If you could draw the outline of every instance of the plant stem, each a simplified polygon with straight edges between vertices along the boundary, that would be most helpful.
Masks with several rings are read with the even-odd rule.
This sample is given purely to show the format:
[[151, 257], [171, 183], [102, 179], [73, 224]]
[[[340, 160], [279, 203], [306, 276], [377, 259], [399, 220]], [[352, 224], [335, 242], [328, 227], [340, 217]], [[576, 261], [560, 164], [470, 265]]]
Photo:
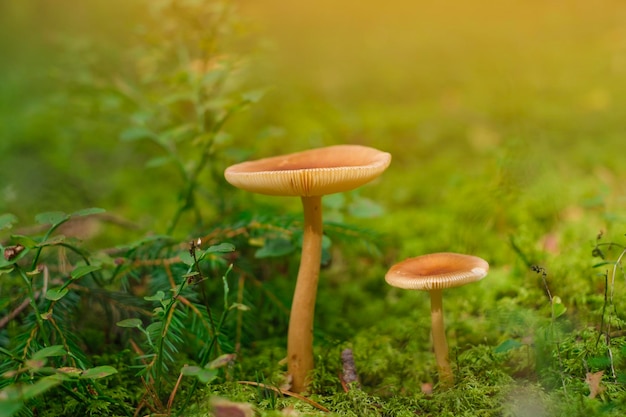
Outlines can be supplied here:
[[44, 342], [44, 346], [50, 346], [50, 340], [42, 318], [38, 308], [35, 293], [33, 289], [31, 278], [20, 268], [16, 268], [23, 279], [27, 287], [28, 291], [28, 295], [30, 300], [30, 304], [34, 311], [35, 316], [39, 329], [41, 332]]
[[454, 382], [454, 378], [449, 360], [448, 346], [445, 333], [443, 312], [442, 303], [442, 289], [430, 290], [431, 303], [432, 334], [435, 354], [438, 370], [440, 385], [445, 388], [452, 386]]
[[[64, 219], [52, 225], [48, 230], [40, 242], [46, 242], [54, 231], [63, 224], [67, 222], [70, 218], [70, 216], [66, 216]], [[38, 246], [34, 257], [31, 266], [31, 270], [35, 270], [40, 256], [44, 246]]]
[[183, 178], [185, 182], [185, 190], [181, 198], [181, 202], [176, 212], [167, 229], [167, 234], [171, 235], [175, 229], [183, 213], [195, 206], [194, 198], [199, 176], [208, 164], [210, 159], [215, 157], [211, 149], [213, 145], [216, 136], [220, 131], [224, 125], [236, 111], [244, 106], [240, 103], [227, 111], [209, 130], [201, 122], [199, 131], [203, 133], [207, 133], [211, 135], [209, 140], [204, 143], [200, 152], [200, 158], [193, 170], [189, 174], [183, 167]]
[[302, 255], [298, 272], [289, 321], [289, 332], [287, 342], [287, 361], [288, 371], [292, 378], [292, 385], [291, 390], [296, 393], [306, 390], [308, 373], [313, 369], [313, 321], [315, 313], [315, 301], [317, 294], [317, 284], [319, 277], [322, 252], [322, 199], [319, 195], [315, 197], [302, 197], [302, 205], [304, 209], [304, 232], [302, 244]]
[[[231, 264], [225, 273], [222, 278], [225, 284], [224, 289], [225, 293], [224, 302], [224, 308], [214, 334], [210, 342], [208, 347], [204, 353], [200, 358], [200, 365], [204, 367], [208, 363], [214, 347], [219, 348], [219, 333], [223, 327], [231, 309], [228, 303], [228, 288], [226, 284], [226, 277], [232, 269], [233, 265]], [[176, 415], [178, 416], [182, 416], [192, 397], [198, 385], [199, 380], [196, 377], [187, 391], [187, 394], [182, 406]]]

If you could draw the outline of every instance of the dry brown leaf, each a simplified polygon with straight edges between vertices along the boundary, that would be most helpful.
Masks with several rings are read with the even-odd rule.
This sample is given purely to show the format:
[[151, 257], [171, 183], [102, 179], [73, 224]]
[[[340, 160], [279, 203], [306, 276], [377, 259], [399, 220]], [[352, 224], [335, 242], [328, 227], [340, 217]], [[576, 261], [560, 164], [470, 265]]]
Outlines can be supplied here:
[[605, 388], [601, 384], [602, 378], [604, 371], [594, 372], [596, 373], [587, 372], [585, 381], [590, 388], [589, 398], [594, 398], [603, 392]]

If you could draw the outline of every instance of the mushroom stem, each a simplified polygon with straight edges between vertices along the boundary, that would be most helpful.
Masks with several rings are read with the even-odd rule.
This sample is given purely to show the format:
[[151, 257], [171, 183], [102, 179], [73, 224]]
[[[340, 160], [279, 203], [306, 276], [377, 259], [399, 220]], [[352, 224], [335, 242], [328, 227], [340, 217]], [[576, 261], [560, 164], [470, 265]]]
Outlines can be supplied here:
[[320, 195], [311, 197], [301, 197], [304, 211], [304, 229], [301, 260], [292, 303], [288, 334], [288, 372], [292, 378], [292, 391], [298, 393], [306, 390], [308, 373], [314, 368], [313, 353], [313, 328], [315, 304], [321, 259], [322, 237], [323, 232], [321, 199]]
[[443, 388], [452, 386], [454, 382], [454, 378], [449, 361], [448, 352], [448, 346], [445, 333], [442, 303], [442, 289], [434, 289], [430, 291], [431, 303], [432, 334], [435, 354], [438, 370], [440, 384]]

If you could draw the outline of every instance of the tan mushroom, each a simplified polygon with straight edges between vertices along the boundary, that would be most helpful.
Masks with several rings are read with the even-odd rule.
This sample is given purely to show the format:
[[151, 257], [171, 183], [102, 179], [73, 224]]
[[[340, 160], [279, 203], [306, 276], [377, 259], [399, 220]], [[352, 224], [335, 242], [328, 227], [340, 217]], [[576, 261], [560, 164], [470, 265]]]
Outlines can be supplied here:
[[407, 259], [392, 266], [385, 276], [386, 283], [399, 288], [426, 291], [430, 292], [431, 307], [432, 335], [440, 382], [441, 386], [448, 387], [454, 383], [454, 378], [448, 356], [448, 347], [445, 334], [442, 304], [442, 293], [443, 289], [460, 286], [480, 280], [486, 276], [489, 269], [488, 263], [479, 257], [454, 253], [434, 253]]
[[314, 312], [321, 257], [321, 249], [323, 232], [321, 199], [324, 195], [352, 190], [375, 179], [387, 168], [391, 160], [391, 154], [369, 147], [354, 145], [338, 145], [240, 163], [227, 168], [224, 174], [227, 181], [238, 188], [257, 193], [280, 196], [301, 196], [304, 214], [304, 228], [301, 260], [292, 303], [288, 335], [288, 371], [292, 378], [292, 391], [301, 392], [306, 390], [308, 373], [313, 369], [313, 332]]

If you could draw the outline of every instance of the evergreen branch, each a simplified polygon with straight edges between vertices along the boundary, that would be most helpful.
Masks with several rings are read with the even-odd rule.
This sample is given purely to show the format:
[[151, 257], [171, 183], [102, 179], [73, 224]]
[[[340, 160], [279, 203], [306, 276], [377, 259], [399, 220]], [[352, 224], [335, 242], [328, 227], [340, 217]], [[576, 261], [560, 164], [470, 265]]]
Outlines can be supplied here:
[[61, 340], [63, 346], [68, 354], [68, 356], [73, 367], [78, 367], [73, 353], [73, 349], [69, 347], [68, 341], [64, 334], [59, 327], [56, 322], [52, 315], [52, 306], [51, 306], [49, 315], [48, 320], [51, 324], [57, 331], [57, 335]]

